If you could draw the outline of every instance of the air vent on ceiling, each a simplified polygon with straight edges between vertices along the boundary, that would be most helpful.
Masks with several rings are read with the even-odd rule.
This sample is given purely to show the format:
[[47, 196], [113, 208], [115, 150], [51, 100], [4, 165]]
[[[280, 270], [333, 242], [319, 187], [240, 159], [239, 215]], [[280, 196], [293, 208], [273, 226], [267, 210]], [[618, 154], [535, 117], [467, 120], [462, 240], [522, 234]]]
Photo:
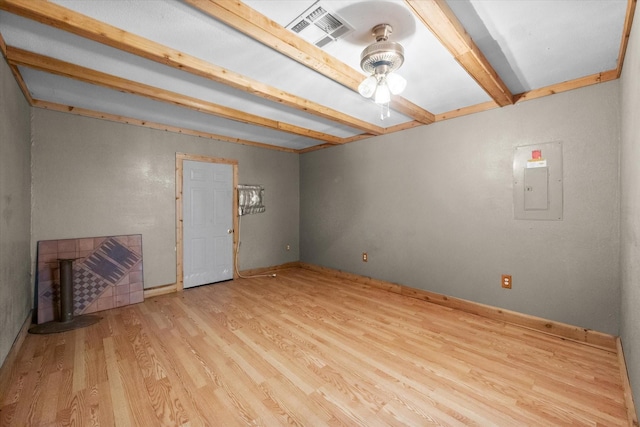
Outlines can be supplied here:
[[344, 37], [353, 31], [353, 27], [349, 25], [346, 21], [328, 8], [322, 1], [318, 1], [291, 22], [286, 28], [294, 32], [307, 41], [321, 48], [330, 43]]

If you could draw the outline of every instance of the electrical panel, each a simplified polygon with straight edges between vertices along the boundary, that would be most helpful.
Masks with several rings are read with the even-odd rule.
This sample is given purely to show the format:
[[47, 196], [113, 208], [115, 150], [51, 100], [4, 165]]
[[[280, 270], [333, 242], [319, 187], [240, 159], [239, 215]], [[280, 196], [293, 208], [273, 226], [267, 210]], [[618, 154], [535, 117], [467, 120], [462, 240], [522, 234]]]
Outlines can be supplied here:
[[513, 168], [513, 183], [514, 217], [521, 220], [563, 220], [563, 193], [562, 142], [550, 142], [541, 144], [516, 147], [514, 151]]

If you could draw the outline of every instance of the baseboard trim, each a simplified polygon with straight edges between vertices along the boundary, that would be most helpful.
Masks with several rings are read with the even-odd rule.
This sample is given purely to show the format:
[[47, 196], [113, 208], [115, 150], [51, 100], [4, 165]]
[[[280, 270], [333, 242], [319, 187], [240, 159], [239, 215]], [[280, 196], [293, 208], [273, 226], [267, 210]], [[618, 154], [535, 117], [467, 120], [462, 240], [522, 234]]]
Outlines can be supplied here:
[[145, 299], [176, 292], [177, 290], [177, 284], [173, 283], [175, 284], [171, 284], [150, 288], [144, 290], [144, 297]]
[[638, 419], [636, 410], [633, 398], [633, 394], [630, 383], [621, 339], [618, 337], [616, 341], [617, 352], [621, 375], [627, 413], [629, 424], [629, 426], [637, 427], [640, 425]]
[[617, 337], [600, 332], [546, 319], [500, 308], [406, 286], [329, 268], [301, 262], [299, 266], [306, 269], [339, 277], [362, 284], [382, 289], [399, 294], [470, 313], [495, 320], [503, 321], [512, 324], [557, 336], [562, 338], [580, 342], [614, 352], [617, 351], [616, 341]]
[[[240, 274], [244, 276], [249, 276], [276, 272], [280, 270], [300, 267], [300, 263], [296, 261], [293, 262], [267, 267], [253, 269], [240, 271]], [[150, 298], [162, 295], [173, 293], [178, 291], [176, 283], [150, 288], [144, 290], [144, 298]]]
[[14, 341], [12, 346], [0, 369], [0, 390], [9, 390], [8, 383], [18, 355], [21, 349], [29, 329], [32, 324], [33, 311], [30, 310], [17, 336]]
[[289, 269], [293, 268], [300, 267], [300, 262], [296, 261], [274, 266], [258, 268], [240, 271], [241, 276], [250, 276], [266, 274], [275, 273], [280, 270]]

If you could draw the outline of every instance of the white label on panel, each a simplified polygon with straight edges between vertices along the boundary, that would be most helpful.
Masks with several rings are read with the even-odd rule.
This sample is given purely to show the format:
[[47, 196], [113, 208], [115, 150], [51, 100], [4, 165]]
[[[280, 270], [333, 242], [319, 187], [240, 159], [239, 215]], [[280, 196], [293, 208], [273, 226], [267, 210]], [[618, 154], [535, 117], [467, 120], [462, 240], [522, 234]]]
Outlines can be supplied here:
[[527, 162], [527, 164], [526, 168], [530, 169], [531, 168], [538, 168], [547, 167], [547, 160], [543, 160], [531, 161], [531, 160]]

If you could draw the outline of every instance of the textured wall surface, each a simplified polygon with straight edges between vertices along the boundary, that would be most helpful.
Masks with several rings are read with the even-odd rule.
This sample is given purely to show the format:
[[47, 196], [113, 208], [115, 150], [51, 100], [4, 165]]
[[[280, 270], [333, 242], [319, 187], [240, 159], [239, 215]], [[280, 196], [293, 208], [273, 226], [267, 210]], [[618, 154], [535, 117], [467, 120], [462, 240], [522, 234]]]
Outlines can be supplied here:
[[[264, 185], [266, 212], [243, 217], [239, 269], [264, 267], [298, 260], [299, 204], [299, 155], [200, 138], [38, 109], [34, 109], [33, 184], [34, 201], [33, 212], [33, 251], [37, 241], [128, 234], [143, 234], [144, 277], [145, 289], [176, 282], [175, 156], [177, 152], [238, 160], [239, 183]], [[291, 251], [285, 251], [286, 244], [291, 244]]]
[[640, 237], [640, 121], [640, 54], [640, 9], [636, 9], [634, 24], [627, 50], [621, 82], [622, 116], [621, 185], [621, 255], [622, 277], [621, 320], [621, 337], [629, 375], [634, 394], [636, 409], [640, 409], [640, 252], [639, 246]]
[[[618, 158], [619, 152], [619, 81], [615, 81], [486, 112], [301, 155], [301, 260], [308, 262], [555, 320], [617, 335], [620, 307]], [[561, 140], [563, 147], [564, 183], [564, 219], [560, 221], [513, 220], [513, 152], [515, 147]], [[513, 290], [504, 290], [499, 286], [502, 273], [513, 275]], [[361, 262], [362, 252], [368, 252], [369, 262]]]
[[30, 168], [30, 109], [4, 59], [0, 59], [0, 326], [0, 364], [4, 361], [32, 306], [32, 285], [30, 275], [30, 252], [29, 248], [30, 236], [31, 183]]

